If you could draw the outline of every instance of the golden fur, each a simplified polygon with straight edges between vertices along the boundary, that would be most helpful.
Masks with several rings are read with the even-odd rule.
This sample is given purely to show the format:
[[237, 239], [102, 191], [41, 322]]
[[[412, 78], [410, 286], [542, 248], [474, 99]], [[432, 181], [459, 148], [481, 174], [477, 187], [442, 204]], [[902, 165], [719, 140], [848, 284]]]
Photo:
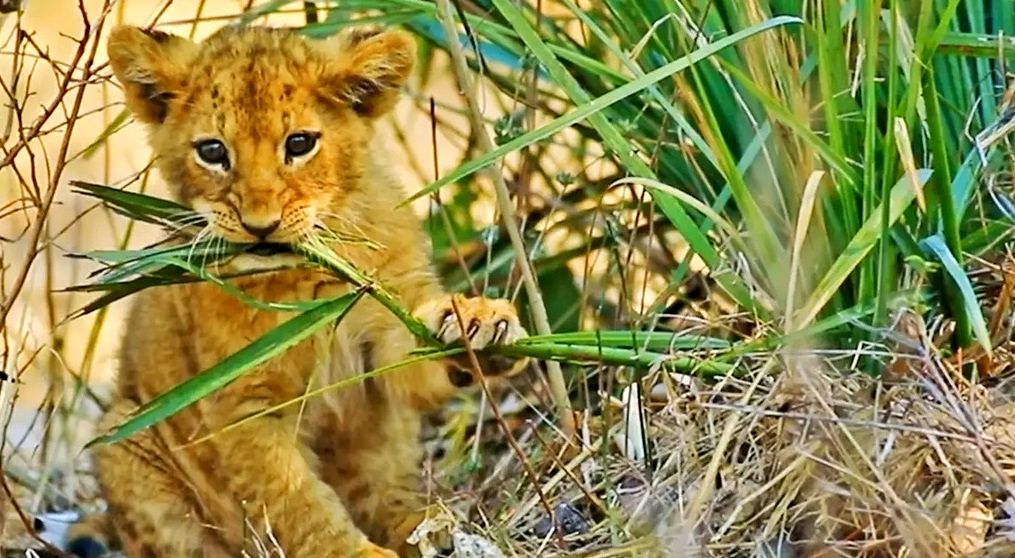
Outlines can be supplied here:
[[[404, 540], [421, 518], [426, 503], [419, 490], [420, 416], [449, 398], [456, 389], [443, 363], [417, 364], [246, 423], [193, 446], [184, 444], [319, 386], [402, 360], [417, 344], [402, 324], [372, 299], [363, 299], [335, 329], [306, 341], [161, 424], [118, 444], [96, 448], [93, 456], [112, 522], [129, 558], [234, 557], [258, 544], [281, 546], [288, 558], [349, 557], [394, 557], [408, 553]], [[407, 209], [395, 207], [406, 194], [382, 168], [393, 154], [371, 143], [373, 121], [392, 108], [415, 59], [412, 38], [398, 31], [360, 31], [324, 40], [307, 39], [292, 31], [262, 28], [227, 28], [199, 44], [163, 33], [122, 26], [112, 32], [108, 47], [111, 65], [134, 116], [149, 125], [157, 165], [179, 201], [210, 217], [209, 234], [231, 241], [305, 242], [323, 228], [371, 240], [371, 244], [332, 241], [335, 251], [391, 288], [403, 303], [447, 343], [460, 337], [451, 301], [431, 271], [428, 243], [417, 218]], [[228, 356], [288, 318], [290, 313], [256, 310], [209, 283], [154, 288], [137, 295], [126, 326], [116, 400], [102, 422], [105, 428], [119, 423], [131, 410]], [[262, 273], [232, 281], [247, 294], [264, 301], [309, 300], [349, 292], [350, 286], [322, 272], [304, 268]], [[473, 347], [510, 342], [526, 334], [508, 301], [455, 296]], [[318, 134], [315, 149], [301, 157], [291, 156], [286, 139], [296, 133]], [[229, 161], [211, 165], [197, 154], [197, 144], [221, 140]], [[244, 255], [229, 265], [247, 269], [276, 265], [278, 258]], [[508, 366], [490, 359], [487, 373], [508, 372]]]

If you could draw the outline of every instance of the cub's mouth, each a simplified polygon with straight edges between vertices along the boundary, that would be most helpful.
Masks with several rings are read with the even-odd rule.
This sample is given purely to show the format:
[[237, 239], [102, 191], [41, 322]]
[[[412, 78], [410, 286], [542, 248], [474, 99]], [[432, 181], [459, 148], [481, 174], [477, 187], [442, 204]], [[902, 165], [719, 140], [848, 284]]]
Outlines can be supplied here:
[[291, 245], [283, 243], [262, 242], [250, 245], [245, 251], [246, 253], [262, 257], [268, 257], [286, 254], [293, 254], [295, 253]]

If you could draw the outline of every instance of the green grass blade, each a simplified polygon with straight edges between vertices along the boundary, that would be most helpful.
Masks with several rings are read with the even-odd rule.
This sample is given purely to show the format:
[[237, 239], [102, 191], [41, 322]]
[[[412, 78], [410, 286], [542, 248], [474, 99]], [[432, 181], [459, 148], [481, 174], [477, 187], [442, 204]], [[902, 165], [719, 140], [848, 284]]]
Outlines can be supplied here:
[[210, 265], [226, 257], [240, 253], [244, 247], [231, 244], [220, 244], [209, 240], [195, 244], [142, 249], [138, 250], [114, 250], [94, 251], [79, 255], [75, 254], [74, 257], [83, 257], [101, 263], [107, 266], [91, 274], [100, 277], [99, 281], [105, 283], [115, 283], [120, 282], [132, 276], [142, 276], [157, 272], [173, 259], [177, 258], [189, 261], [201, 262], [202, 266]]
[[[556, 119], [541, 128], [527, 133], [460, 167], [409, 198], [405, 203], [431, 193], [450, 183], [456, 182], [486, 167], [506, 154], [546, 138], [588, 117], [617, 157], [632, 173], [648, 178], [655, 178], [652, 169], [632, 151], [629, 141], [600, 111], [723, 49], [758, 33], [780, 26], [802, 22], [798, 17], [777, 17], [738, 32], [690, 53], [682, 59], [667, 64], [596, 99], [590, 99], [574, 80], [546, 48], [536, 32], [510, 3], [497, 0], [498, 7], [512, 22], [523, 39], [559, 83], [570, 84], [569, 93], [578, 106], [575, 110]], [[718, 254], [680, 204], [671, 196], [657, 196], [655, 202], [687, 240], [693, 250], [712, 268], [718, 268]], [[744, 308], [763, 315], [767, 314], [738, 282], [729, 280], [727, 292]], [[767, 228], [759, 226], [759, 232]]]
[[[946, 32], [938, 45], [938, 52], [946, 54], [955, 54], [980, 58], [997, 59], [999, 54], [1011, 60], [1015, 60], [1015, 37], [999, 35], [993, 35], [978, 33]], [[1005, 0], [1000, 0], [999, 5]], [[1009, 14], [1014, 10], [1009, 10]]]
[[100, 147], [104, 145], [111, 136], [122, 128], [127, 124], [129, 117], [129, 111], [125, 108], [112, 120], [92, 143], [83, 150], [82, 155], [82, 160], [88, 160], [98, 151]]
[[640, 349], [605, 347], [594, 345], [585, 345], [544, 343], [546, 344], [508, 345], [488, 349], [489, 352], [516, 357], [526, 357], [567, 362], [589, 363], [646, 368], [658, 366], [668, 367], [681, 372], [714, 376], [730, 373], [736, 366], [712, 360], [705, 360], [692, 357], [648, 351]]
[[[705, 140], [683, 115], [674, 103], [667, 99], [659, 87], [654, 84], [646, 88], [652, 97], [710, 163], [714, 168], [719, 168], [719, 163], [711, 148]], [[623, 49], [614, 43], [594, 18], [585, 11], [581, 9], [571, 0], [564, 0], [564, 4], [569, 8], [631, 73], [637, 78], [643, 77], [645, 73], [634, 59], [629, 56]]]
[[953, 253], [949, 249], [941, 235], [937, 234], [921, 240], [920, 245], [936, 257], [958, 290], [962, 303], [962, 307], [977, 342], [990, 354], [992, 353], [990, 336], [971, 282]]
[[363, 295], [363, 290], [319, 303], [314, 309], [298, 315], [273, 329], [247, 346], [217, 364], [153, 399], [135, 411], [129, 418], [109, 432], [90, 441], [86, 447], [117, 442], [154, 425], [170, 417], [206, 396], [226, 386], [254, 368], [302, 341], [326, 325], [338, 323]]
[[63, 289], [68, 292], [104, 292], [104, 294], [71, 313], [66, 319], [67, 321], [81, 317], [106, 307], [126, 297], [151, 287], [200, 281], [199, 279], [185, 276], [181, 271], [175, 276], [163, 276], [164, 272], [175, 269], [168, 266], [158, 271], [158, 275], [139, 278], [134, 280], [115, 283], [103, 283], [92, 285], [79, 285]]
[[[819, 282], [800, 310], [799, 318], [792, 321], [799, 327], [811, 322], [850, 274], [882, 238], [887, 236], [888, 229], [882, 226], [881, 208], [876, 208], [847, 245], [844, 251], [835, 261]], [[882, 203], [888, 203], [887, 211], [889, 226], [894, 224], [915, 199], [915, 193], [907, 176], [903, 177], [892, 187], [889, 199]], [[928, 169], [919, 169], [918, 174], [918, 181], [921, 188], [932, 175]]]
[[594, 331], [581, 331], [528, 337], [515, 342], [516, 346], [534, 345], [549, 343], [558, 344], [589, 345], [618, 348], [635, 348], [640, 347], [650, 350], [672, 349], [687, 350], [724, 350], [732, 347], [732, 343], [728, 340], [711, 337], [663, 331], [596, 330]]
[[129, 218], [156, 224], [164, 224], [168, 222], [180, 222], [185, 219], [188, 224], [193, 224], [192, 219], [199, 218], [198, 214], [186, 207], [174, 202], [160, 198], [143, 194], [134, 193], [102, 185], [79, 181], [70, 181], [73, 187], [72, 192], [82, 194], [99, 200], [115, 211]]
[[[662, 367], [686, 373], [699, 374], [705, 376], [717, 376], [729, 373], [735, 369], [735, 365], [713, 360], [646, 350], [640, 348], [614, 347], [593, 344], [554, 343], [540, 342], [538, 343], [518, 343], [510, 345], [488, 347], [484, 352], [509, 356], [518, 358], [525, 357], [586, 365], [591, 364], [618, 366], [629, 366], [641, 369]], [[410, 352], [412, 356], [429, 355], [442, 351], [445, 349], [423, 348]], [[457, 348], [451, 355], [461, 354], [465, 352], [464, 348]]]
[[485, 168], [508, 154], [545, 139], [587, 118], [624, 99], [628, 98], [708, 57], [749, 37], [774, 28], [790, 24], [799, 24], [802, 20], [796, 17], [780, 16], [723, 38], [690, 53], [685, 57], [667, 64], [588, 102], [540, 127], [501, 145], [496, 149], [464, 164], [409, 197], [403, 204], [431, 194], [445, 186], [459, 181]]
[[380, 284], [369, 277], [350, 263], [336, 255], [333, 250], [326, 247], [312, 244], [300, 248], [312, 261], [327, 268], [366, 292], [399, 319], [414, 336], [428, 344], [435, 344], [436, 340], [432, 332], [405, 308], [400, 305], [393, 294]]

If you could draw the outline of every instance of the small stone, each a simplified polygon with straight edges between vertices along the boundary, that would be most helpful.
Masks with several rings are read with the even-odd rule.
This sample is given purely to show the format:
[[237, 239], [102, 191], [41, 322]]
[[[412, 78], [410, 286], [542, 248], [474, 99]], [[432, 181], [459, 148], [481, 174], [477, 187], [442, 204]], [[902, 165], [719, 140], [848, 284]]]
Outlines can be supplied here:
[[467, 533], [456, 528], [452, 534], [454, 544], [455, 554], [461, 558], [504, 558], [504, 553], [494, 544], [482, 536]]

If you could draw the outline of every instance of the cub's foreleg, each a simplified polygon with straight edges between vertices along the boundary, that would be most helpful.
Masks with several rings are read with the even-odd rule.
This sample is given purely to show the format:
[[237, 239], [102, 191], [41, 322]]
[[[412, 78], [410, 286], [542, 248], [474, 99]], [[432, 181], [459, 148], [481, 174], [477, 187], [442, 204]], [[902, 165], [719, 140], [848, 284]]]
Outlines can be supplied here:
[[318, 474], [314, 455], [297, 434], [298, 410], [250, 420], [233, 429], [216, 435], [212, 442], [221, 456], [219, 473], [232, 494], [243, 503], [246, 515], [265, 537], [269, 531], [290, 558], [344, 557], [361, 558], [396, 558], [397, 554], [371, 543], [356, 525], [337, 494]]

